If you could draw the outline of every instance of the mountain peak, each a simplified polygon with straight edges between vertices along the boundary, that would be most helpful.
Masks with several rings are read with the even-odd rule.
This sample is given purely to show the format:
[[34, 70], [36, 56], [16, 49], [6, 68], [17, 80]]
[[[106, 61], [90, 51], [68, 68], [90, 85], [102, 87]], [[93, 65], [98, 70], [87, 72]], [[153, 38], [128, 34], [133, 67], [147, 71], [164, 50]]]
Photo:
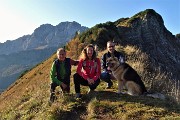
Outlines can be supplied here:
[[75, 21], [71, 22], [67, 21], [63, 22], [62, 22], [57, 25], [58, 26], [71, 25], [75, 25], [82, 26], [80, 24]]
[[145, 10], [140, 12], [136, 14], [137, 16], [137, 14], [140, 15], [148, 15], [149, 14], [154, 15], [156, 15], [154, 16], [159, 15], [155, 10], [151, 9], [147, 9]]
[[155, 18], [158, 22], [159, 23], [162, 25], [164, 24], [164, 22], [161, 16], [161, 15], [158, 14], [155, 10], [151, 9], [147, 9], [145, 10], [140, 12], [136, 14], [130, 18], [129, 18], [127, 22], [130, 23], [132, 23], [137, 20], [145, 21], [154, 19], [155, 21]]

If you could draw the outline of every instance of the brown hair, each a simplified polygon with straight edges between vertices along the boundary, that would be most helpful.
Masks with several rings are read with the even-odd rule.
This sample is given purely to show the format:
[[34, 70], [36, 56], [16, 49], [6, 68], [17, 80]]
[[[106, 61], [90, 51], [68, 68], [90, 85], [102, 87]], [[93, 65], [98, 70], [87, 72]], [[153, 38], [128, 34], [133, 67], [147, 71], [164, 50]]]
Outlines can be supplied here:
[[80, 58], [81, 59], [85, 60], [88, 59], [87, 52], [87, 48], [92, 47], [93, 48], [93, 52], [92, 59], [96, 59], [96, 53], [93, 45], [91, 44], [88, 45], [82, 50]]

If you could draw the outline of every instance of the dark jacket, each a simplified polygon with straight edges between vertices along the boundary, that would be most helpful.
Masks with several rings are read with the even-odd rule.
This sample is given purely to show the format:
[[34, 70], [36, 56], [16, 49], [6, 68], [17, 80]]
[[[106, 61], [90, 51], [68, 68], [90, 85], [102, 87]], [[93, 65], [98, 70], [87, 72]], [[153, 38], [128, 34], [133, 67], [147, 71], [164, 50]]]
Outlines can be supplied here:
[[[107, 63], [106, 62], [107, 58], [110, 58], [111, 57], [111, 53], [109, 52], [105, 53], [102, 57], [102, 61], [101, 66], [103, 70], [103, 71], [107, 71]], [[118, 58], [120, 63], [124, 63], [125, 61], [125, 57], [122, 53], [115, 50], [114, 52], [114, 56]]]

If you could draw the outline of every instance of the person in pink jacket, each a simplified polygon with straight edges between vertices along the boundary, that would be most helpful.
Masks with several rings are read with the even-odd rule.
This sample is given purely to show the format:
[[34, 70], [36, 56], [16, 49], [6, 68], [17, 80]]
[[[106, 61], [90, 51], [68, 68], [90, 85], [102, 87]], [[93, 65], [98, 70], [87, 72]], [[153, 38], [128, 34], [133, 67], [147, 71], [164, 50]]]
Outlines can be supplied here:
[[84, 48], [80, 57], [79, 63], [77, 68], [77, 72], [74, 74], [73, 79], [74, 77], [75, 90], [76, 94], [76, 98], [81, 98], [82, 94], [81, 96], [80, 89], [80, 85], [87, 86], [89, 86], [89, 92], [94, 91], [99, 84], [100, 82], [100, 77], [99, 79], [101, 72], [101, 66], [100, 59], [96, 57], [96, 53], [92, 44], [89, 44]]

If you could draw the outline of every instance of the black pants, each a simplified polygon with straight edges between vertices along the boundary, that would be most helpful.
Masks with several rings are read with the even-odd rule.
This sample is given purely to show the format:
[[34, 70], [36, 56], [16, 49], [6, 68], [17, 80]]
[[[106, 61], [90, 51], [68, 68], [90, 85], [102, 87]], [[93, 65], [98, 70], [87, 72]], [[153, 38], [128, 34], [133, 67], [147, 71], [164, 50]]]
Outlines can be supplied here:
[[[69, 93], [70, 91], [70, 77], [66, 78], [60, 81], [67, 85], [67, 86], [64, 90], [63, 87], [60, 85], [60, 86], [63, 92], [64, 93]], [[59, 86], [59, 85], [58, 85], [55, 83], [51, 83], [50, 90], [51, 93], [55, 92], [56, 87]]]
[[96, 89], [96, 88], [99, 84], [100, 83], [100, 79], [99, 78], [93, 83], [95, 84], [89, 85], [87, 80], [86, 80], [77, 73], [75, 73], [73, 77], [74, 78], [75, 90], [76, 93], [80, 93], [80, 85], [86, 86], [90, 86], [88, 87], [92, 90]]

